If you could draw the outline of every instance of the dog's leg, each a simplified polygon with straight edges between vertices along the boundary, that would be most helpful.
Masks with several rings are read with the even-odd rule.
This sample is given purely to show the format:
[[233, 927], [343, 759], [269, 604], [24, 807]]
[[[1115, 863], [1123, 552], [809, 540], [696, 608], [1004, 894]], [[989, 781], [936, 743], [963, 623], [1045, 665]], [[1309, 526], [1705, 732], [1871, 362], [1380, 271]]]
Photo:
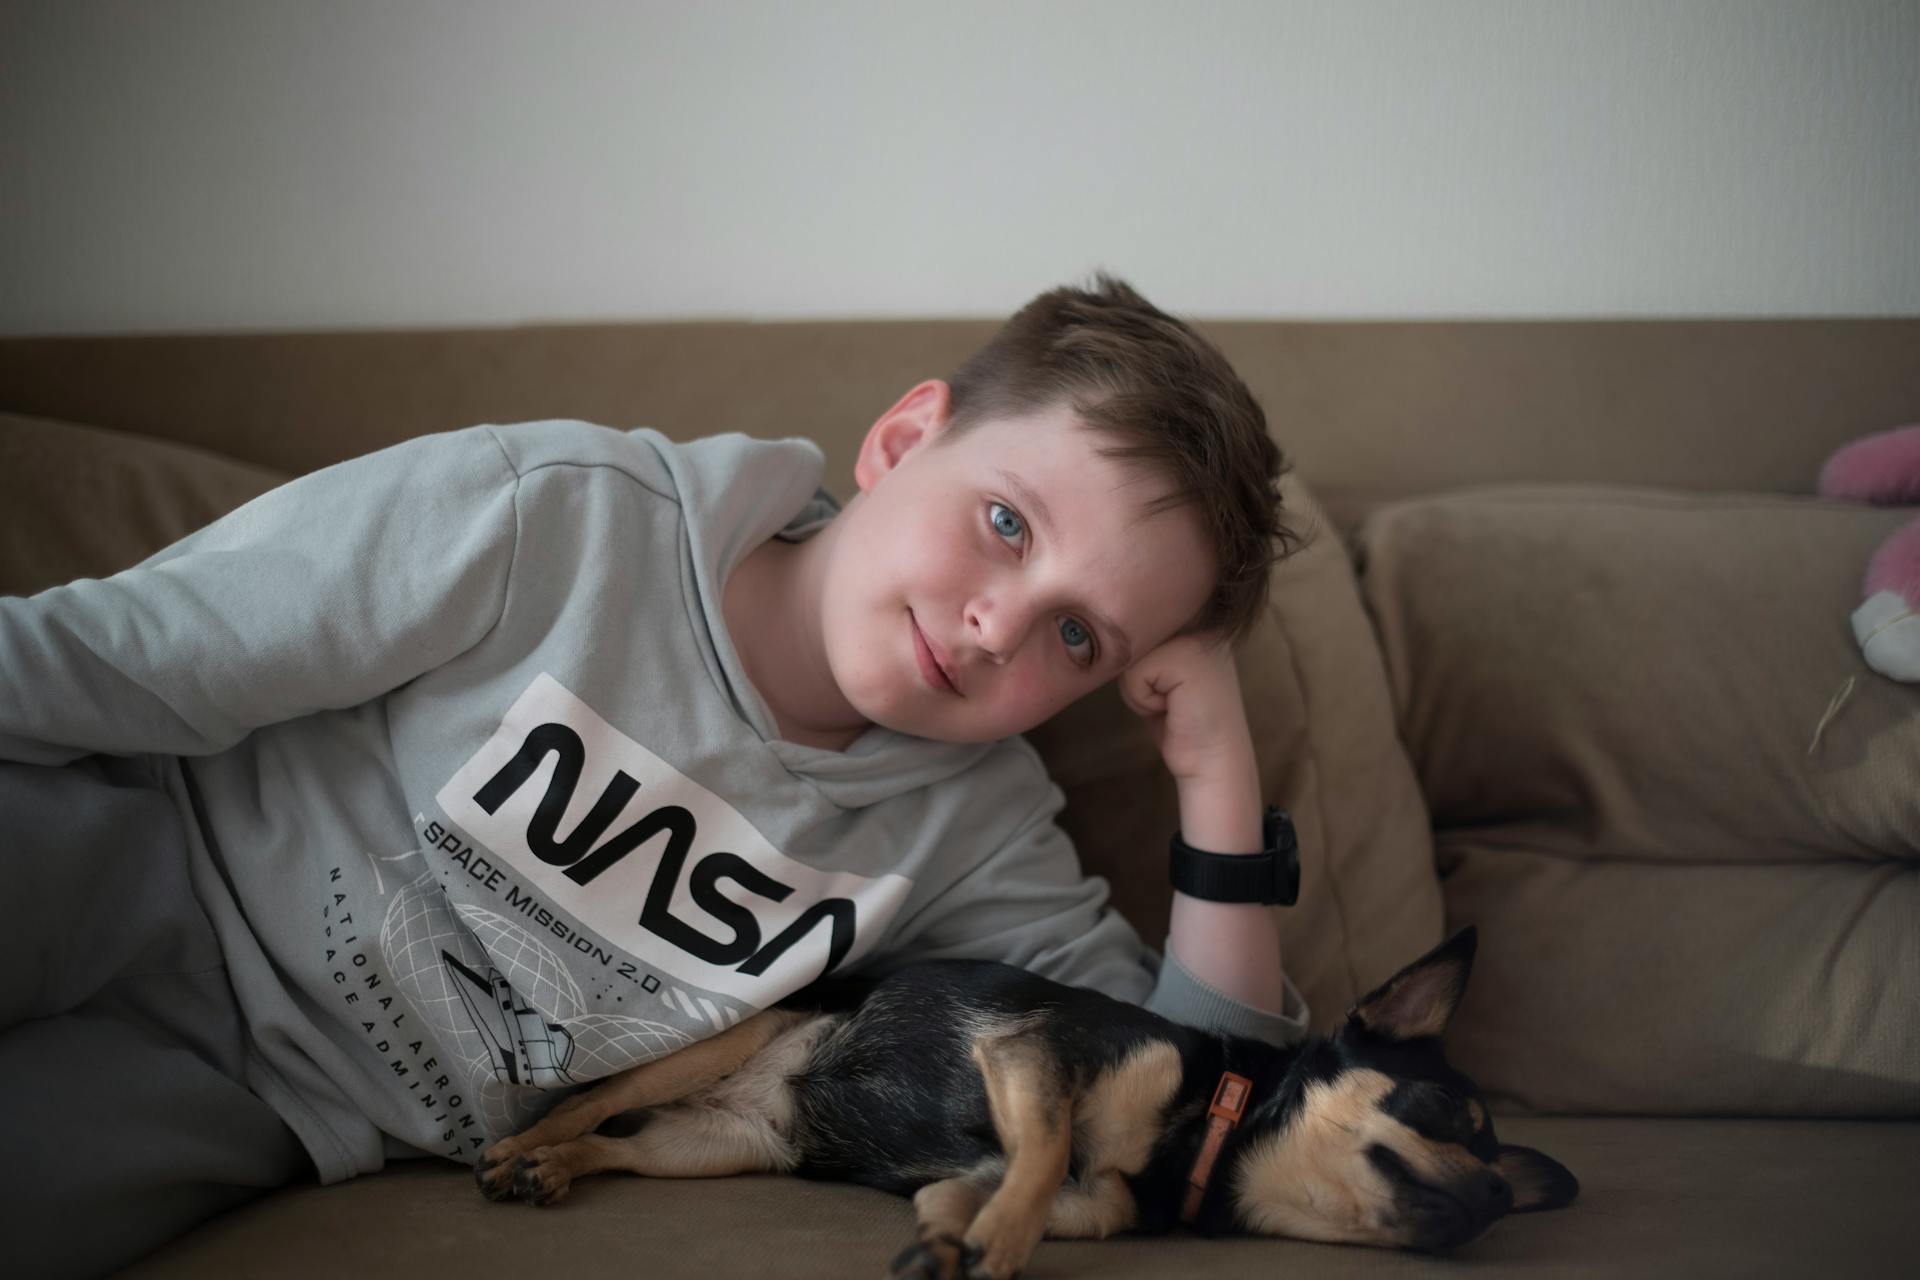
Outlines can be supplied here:
[[1085, 1084], [1074, 1103], [1075, 1125], [1082, 1168], [1078, 1182], [1064, 1185], [1051, 1207], [1045, 1233], [1052, 1237], [1097, 1239], [1132, 1226], [1137, 1221], [1137, 1208], [1125, 1176], [1141, 1173], [1163, 1128], [1161, 1117], [1175, 1095], [1184, 1074], [1180, 1056], [1173, 1042], [1155, 1039], [1139, 1044], [1124, 1061], [1107, 1069]]
[[592, 1134], [530, 1151], [517, 1158], [510, 1167], [512, 1193], [536, 1206], [552, 1203], [565, 1195], [573, 1179], [613, 1169], [654, 1177], [692, 1178], [728, 1176], [741, 1173], [781, 1171], [790, 1164], [784, 1144], [761, 1117], [697, 1106], [669, 1106], [653, 1112], [638, 1133], [621, 1139]]
[[958, 1274], [964, 1247], [962, 1236], [986, 1197], [985, 1189], [974, 1179], [963, 1177], [927, 1184], [912, 1197], [917, 1223], [917, 1242], [903, 1250], [892, 1262], [888, 1280], [953, 1280]]
[[1072, 1184], [1064, 1185], [1054, 1199], [1045, 1224], [1045, 1235], [1054, 1238], [1100, 1239], [1135, 1225], [1137, 1211], [1136, 1202], [1119, 1171], [1108, 1170], [1095, 1177], [1084, 1187]]
[[993, 1122], [1006, 1159], [1006, 1172], [1000, 1184], [964, 1234], [966, 1275], [1008, 1280], [1022, 1270], [1041, 1236], [1052, 1204], [1065, 1179], [1071, 1154], [1071, 1097], [1056, 1059], [1038, 1037], [1016, 1034], [976, 1039], [971, 1053], [983, 1076]]
[[562, 1143], [590, 1133], [609, 1118], [624, 1112], [674, 1101], [729, 1075], [782, 1032], [815, 1016], [799, 1011], [771, 1009], [760, 1012], [729, 1029], [666, 1056], [619, 1073], [558, 1103], [545, 1117], [521, 1133], [497, 1142], [483, 1152], [474, 1172], [482, 1191], [491, 1199], [504, 1199], [513, 1194], [512, 1162], [525, 1152]]

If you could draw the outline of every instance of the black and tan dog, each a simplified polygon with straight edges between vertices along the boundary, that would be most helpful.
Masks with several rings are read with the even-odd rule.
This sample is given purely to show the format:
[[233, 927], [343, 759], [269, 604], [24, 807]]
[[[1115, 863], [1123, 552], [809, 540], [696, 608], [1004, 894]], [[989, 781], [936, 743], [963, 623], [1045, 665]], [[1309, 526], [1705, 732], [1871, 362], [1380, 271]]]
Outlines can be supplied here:
[[1180, 1026], [1132, 1005], [996, 963], [956, 961], [916, 964], [858, 990], [822, 984], [705, 1041], [618, 1075], [564, 1101], [533, 1127], [486, 1150], [475, 1174], [485, 1195], [548, 1204], [564, 1195], [575, 1177], [611, 1169], [674, 1178], [770, 1171], [863, 1183], [914, 1198], [919, 1240], [894, 1261], [894, 1276], [1015, 1276], [1044, 1236], [1094, 1238], [1125, 1230], [1163, 1232], [1183, 1222], [1202, 1233], [1245, 1232], [1442, 1251], [1474, 1238], [1504, 1213], [1561, 1207], [1576, 1195], [1577, 1180], [1560, 1164], [1532, 1149], [1500, 1144], [1475, 1085], [1445, 1062], [1439, 1041], [1465, 989], [1477, 935], [1467, 927], [1355, 1004], [1339, 1032], [1286, 1049]]

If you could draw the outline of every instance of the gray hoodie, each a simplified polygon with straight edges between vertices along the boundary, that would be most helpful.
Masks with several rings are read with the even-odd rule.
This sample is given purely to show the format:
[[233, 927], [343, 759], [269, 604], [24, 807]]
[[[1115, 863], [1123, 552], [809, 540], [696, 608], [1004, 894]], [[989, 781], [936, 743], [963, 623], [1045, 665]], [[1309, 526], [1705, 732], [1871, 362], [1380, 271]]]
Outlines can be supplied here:
[[769, 536], [806, 537], [838, 509], [819, 483], [824, 459], [809, 441], [720, 436], [678, 446], [657, 433], [561, 421], [475, 428], [419, 438], [306, 476], [261, 497], [123, 573], [0, 603], [0, 758], [56, 766], [92, 752], [154, 756], [187, 820], [194, 889], [217, 927], [252, 1041], [246, 1084], [284, 1115], [329, 1183], [423, 1151], [463, 1161], [535, 1119], [566, 1091], [723, 1030], [828, 971], [885, 971], [918, 958], [993, 957], [1135, 1002], [1181, 1021], [1286, 1042], [1304, 1035], [1308, 1011], [1290, 985], [1286, 1018], [1235, 1002], [1147, 948], [1079, 865], [1055, 819], [1064, 798], [1024, 739], [954, 745], [872, 728], [841, 753], [784, 742], [725, 633], [721, 588], [734, 565]]

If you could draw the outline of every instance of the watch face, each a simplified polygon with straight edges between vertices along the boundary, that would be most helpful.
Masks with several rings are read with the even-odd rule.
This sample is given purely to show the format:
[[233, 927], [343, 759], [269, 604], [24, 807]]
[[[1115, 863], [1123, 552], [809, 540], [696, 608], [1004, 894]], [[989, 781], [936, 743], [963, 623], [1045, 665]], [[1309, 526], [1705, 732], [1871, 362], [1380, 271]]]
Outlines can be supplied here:
[[1292, 905], [1297, 901], [1300, 885], [1300, 863], [1297, 837], [1289, 814], [1276, 806], [1268, 806], [1264, 828], [1267, 851], [1275, 856], [1274, 893], [1264, 901], [1271, 905]]
[[1294, 905], [1298, 897], [1301, 879], [1299, 858], [1297, 846], [1290, 846], [1284, 855], [1285, 863], [1279, 874], [1281, 881], [1274, 904], [1279, 905]]
[[1277, 851], [1296, 846], [1297, 842], [1293, 825], [1289, 813], [1275, 806], [1269, 806], [1263, 824], [1263, 834], [1266, 850]]

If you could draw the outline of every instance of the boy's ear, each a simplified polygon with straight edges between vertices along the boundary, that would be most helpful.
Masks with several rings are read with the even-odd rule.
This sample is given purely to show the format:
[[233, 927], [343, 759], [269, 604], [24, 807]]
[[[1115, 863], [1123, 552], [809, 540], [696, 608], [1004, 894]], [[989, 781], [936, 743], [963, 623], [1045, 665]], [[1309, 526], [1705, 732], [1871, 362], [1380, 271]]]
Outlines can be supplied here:
[[867, 434], [856, 459], [855, 480], [861, 492], [868, 492], [914, 448], [937, 435], [950, 418], [950, 388], [943, 380], [933, 379], [920, 382], [877, 419]]

